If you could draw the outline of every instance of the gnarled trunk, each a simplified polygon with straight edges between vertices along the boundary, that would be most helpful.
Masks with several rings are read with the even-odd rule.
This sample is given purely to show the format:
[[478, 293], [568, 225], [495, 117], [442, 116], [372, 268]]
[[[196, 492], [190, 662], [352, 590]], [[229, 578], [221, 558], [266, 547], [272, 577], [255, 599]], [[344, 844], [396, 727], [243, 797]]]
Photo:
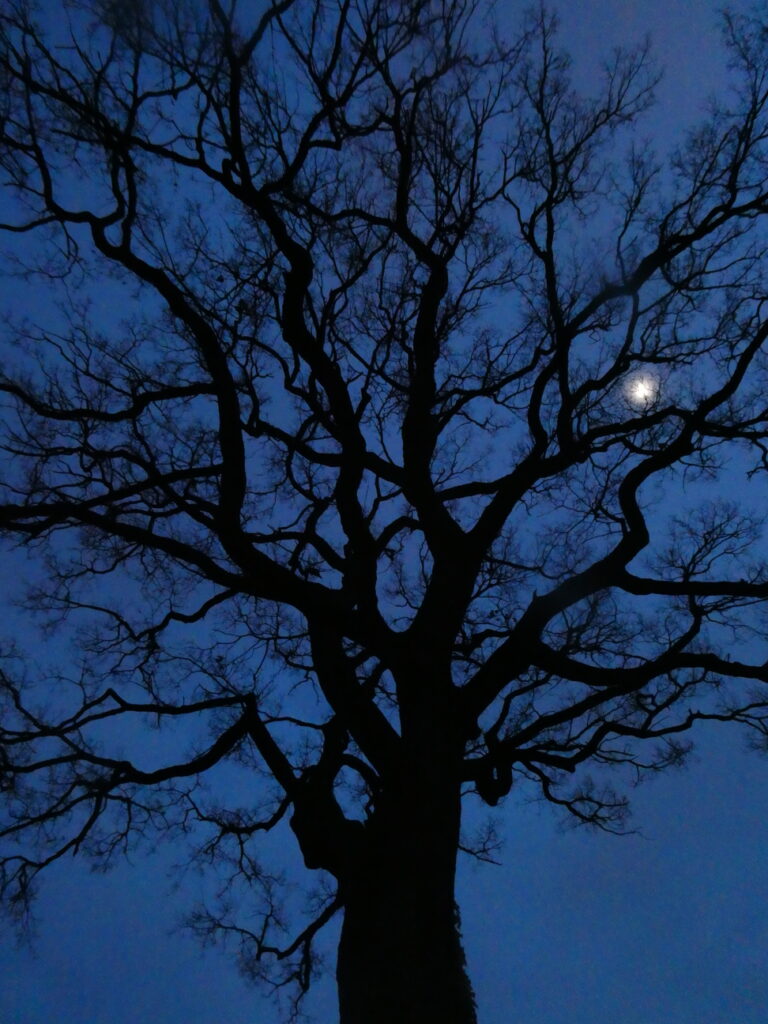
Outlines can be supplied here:
[[341, 1024], [423, 1024], [432, 1020], [447, 1024], [476, 1024], [474, 1000], [462, 950], [454, 888], [459, 822], [458, 793], [407, 801], [406, 805], [379, 811], [368, 825], [369, 831], [360, 857], [342, 882], [345, 907], [338, 957], [337, 974]]

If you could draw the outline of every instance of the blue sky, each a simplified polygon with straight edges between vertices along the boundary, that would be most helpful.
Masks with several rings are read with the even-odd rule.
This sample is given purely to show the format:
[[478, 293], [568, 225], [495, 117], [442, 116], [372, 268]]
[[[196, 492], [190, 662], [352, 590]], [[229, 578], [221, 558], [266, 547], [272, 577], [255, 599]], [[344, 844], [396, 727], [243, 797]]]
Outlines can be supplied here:
[[[560, 830], [552, 810], [513, 794], [503, 814], [503, 867], [478, 867], [464, 860], [458, 882], [469, 966], [478, 999], [481, 1024], [614, 1024], [765, 1024], [768, 1001], [768, 761], [745, 751], [736, 730], [701, 730], [696, 755], [686, 770], [656, 779], [633, 793], [635, 834], [619, 838]], [[0, 1022], [6, 1024], [219, 1024], [274, 1020], [273, 1007], [239, 977], [231, 960], [220, 951], [201, 952], [196, 940], [181, 933], [170, 934], [202, 883], [191, 875], [173, 892], [172, 851], [161, 850], [156, 857], [138, 856], [107, 875], [90, 874], [88, 865], [72, 860], [57, 864], [46, 879], [38, 908], [39, 928], [33, 947], [15, 948], [9, 936], [0, 948]], [[648, 130], [663, 143], [688, 121], [708, 91], [717, 89], [722, 67], [714, 27], [718, 4], [677, 0], [631, 2], [574, 0], [563, 13], [562, 38], [574, 53], [577, 75], [587, 83], [601, 51], [619, 43], [630, 43], [650, 30], [666, 76], [659, 90], [658, 116], [648, 121]], [[325, 979], [307, 1004], [321, 1022], [334, 1020], [333, 979]], [[731, 495], [736, 482], [723, 480]]]

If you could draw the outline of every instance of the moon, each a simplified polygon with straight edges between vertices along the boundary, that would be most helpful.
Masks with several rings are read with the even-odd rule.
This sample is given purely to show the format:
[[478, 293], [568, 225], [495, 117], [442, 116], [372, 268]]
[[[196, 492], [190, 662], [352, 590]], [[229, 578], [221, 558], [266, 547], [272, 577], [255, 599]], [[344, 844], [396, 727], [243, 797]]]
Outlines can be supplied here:
[[659, 392], [659, 380], [646, 372], [632, 377], [626, 384], [626, 394], [629, 401], [634, 407], [645, 408], [655, 401]]

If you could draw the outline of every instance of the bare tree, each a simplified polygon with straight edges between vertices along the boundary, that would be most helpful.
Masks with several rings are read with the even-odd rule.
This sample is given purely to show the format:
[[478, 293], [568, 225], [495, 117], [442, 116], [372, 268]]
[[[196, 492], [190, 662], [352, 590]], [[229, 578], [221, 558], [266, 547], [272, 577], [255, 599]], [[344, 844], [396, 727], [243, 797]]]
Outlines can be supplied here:
[[[1, 4], [2, 170], [7, 201], [2, 226], [20, 269], [59, 303], [18, 322], [0, 372], [4, 419], [0, 531], [46, 559], [27, 606], [69, 623], [81, 655], [55, 679], [40, 680], [7, 648], [0, 739], [4, 893], [21, 908], [42, 868], [73, 850], [105, 861], [148, 834], [194, 833], [199, 853], [244, 885], [262, 916], [256, 927], [232, 899], [195, 915], [197, 929], [234, 935], [248, 971], [305, 992], [313, 971], [313, 938], [337, 912], [343, 913], [337, 972], [341, 1022], [475, 1022], [453, 892], [463, 798], [497, 806], [518, 780], [588, 824], [619, 829], [627, 801], [607, 781], [662, 770], [684, 758], [683, 735], [702, 719], [744, 723], [761, 746], [768, 740], [768, 671], [753, 639], [768, 596], [768, 574], [756, 555], [761, 521], [718, 497], [721, 470], [761, 476], [768, 467], [766, 268], [768, 52], [762, 23], [726, 16], [734, 88], [666, 162], [634, 140], [657, 81], [645, 50], [614, 53], [594, 99], [574, 93], [551, 15], [539, 9], [506, 41], [480, 0], [272, 0], [259, 15], [211, 0], [71, 3], [68, 25], [46, 26], [22, 0]], [[289, 938], [278, 885], [259, 850], [289, 827], [320, 889]], [[140, 739], [149, 725], [164, 727], [152, 755]], [[206, 777], [226, 782], [207, 794]]]

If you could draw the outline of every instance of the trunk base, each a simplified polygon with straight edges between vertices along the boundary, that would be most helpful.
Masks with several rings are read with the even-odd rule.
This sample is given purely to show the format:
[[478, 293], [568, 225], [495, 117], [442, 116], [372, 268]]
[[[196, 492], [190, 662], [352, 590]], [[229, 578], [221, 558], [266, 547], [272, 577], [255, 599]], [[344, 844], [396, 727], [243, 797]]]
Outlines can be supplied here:
[[369, 886], [348, 893], [339, 949], [337, 974], [341, 1024], [458, 1024], [477, 1024], [474, 996], [466, 971], [466, 962], [461, 943], [458, 909], [453, 900], [451, 879], [449, 898], [441, 900], [442, 906], [436, 906], [434, 887], [427, 885], [417, 891], [402, 882], [395, 893], [390, 885]]

